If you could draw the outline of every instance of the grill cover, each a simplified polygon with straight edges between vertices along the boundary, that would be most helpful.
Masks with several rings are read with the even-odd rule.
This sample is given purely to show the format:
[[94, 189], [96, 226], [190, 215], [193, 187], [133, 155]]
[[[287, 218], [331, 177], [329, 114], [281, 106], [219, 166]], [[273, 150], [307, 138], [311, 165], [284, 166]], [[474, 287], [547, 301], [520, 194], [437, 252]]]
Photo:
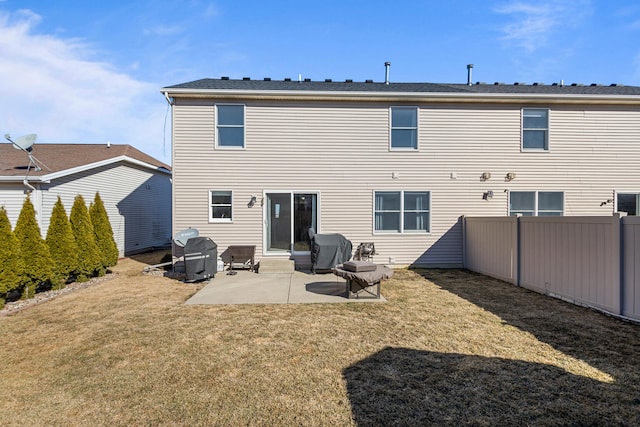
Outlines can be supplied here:
[[215, 276], [217, 269], [217, 245], [210, 238], [204, 237], [194, 237], [187, 240], [184, 249], [184, 259], [186, 278], [187, 281], [193, 281], [206, 280]]
[[352, 247], [352, 243], [341, 234], [310, 234], [310, 246], [312, 267], [312, 271], [323, 270], [330, 270], [337, 265], [348, 261], [351, 257]]

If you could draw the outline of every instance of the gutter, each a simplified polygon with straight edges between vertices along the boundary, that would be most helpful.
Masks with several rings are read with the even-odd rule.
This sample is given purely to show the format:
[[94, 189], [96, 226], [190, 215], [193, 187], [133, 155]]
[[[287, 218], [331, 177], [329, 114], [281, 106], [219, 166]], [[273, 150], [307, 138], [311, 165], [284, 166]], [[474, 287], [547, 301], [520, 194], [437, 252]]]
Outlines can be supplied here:
[[162, 93], [167, 97], [178, 98], [252, 100], [348, 101], [388, 102], [455, 103], [521, 103], [544, 104], [587, 104], [610, 105], [640, 105], [640, 96], [636, 95], [559, 94], [494, 93], [476, 93], [428, 92], [396, 92], [390, 93], [382, 92], [344, 91], [325, 91], [259, 90], [197, 89], [175, 89], [163, 88]]

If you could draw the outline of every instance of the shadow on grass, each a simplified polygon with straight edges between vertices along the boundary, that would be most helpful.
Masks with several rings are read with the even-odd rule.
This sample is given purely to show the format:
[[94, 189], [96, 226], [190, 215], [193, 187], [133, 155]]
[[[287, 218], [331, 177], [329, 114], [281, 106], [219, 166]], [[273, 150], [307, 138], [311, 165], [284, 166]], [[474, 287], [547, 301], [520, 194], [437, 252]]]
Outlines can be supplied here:
[[635, 396], [622, 384], [602, 383], [592, 379], [574, 375], [554, 366], [498, 358], [429, 352], [404, 348], [387, 348], [346, 368], [343, 373], [355, 423], [362, 426], [377, 425], [578, 425], [638, 425], [640, 406]]
[[615, 368], [633, 369], [635, 379], [640, 381], [640, 358], [637, 357], [640, 350], [640, 325], [624, 322], [595, 311], [515, 286], [506, 282], [465, 270], [430, 269], [416, 271], [439, 287], [457, 295], [501, 318], [504, 322], [534, 335], [537, 339], [550, 345], [557, 350], [586, 362], [593, 366], [618, 378], [625, 377]]

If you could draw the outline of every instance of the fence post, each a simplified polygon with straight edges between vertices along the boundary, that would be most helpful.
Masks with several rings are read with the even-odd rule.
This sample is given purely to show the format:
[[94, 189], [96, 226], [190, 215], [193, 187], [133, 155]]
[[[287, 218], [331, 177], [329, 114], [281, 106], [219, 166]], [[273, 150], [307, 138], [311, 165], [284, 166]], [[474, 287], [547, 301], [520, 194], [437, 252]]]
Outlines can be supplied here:
[[613, 213], [612, 218], [612, 240], [611, 257], [610, 261], [612, 266], [612, 289], [614, 289], [618, 292], [617, 301], [618, 305], [616, 314], [622, 314], [624, 305], [624, 295], [622, 275], [624, 270], [622, 267], [623, 250], [621, 246], [623, 243], [623, 239], [621, 222], [622, 222], [620, 213]]
[[515, 226], [516, 230], [515, 235], [516, 241], [514, 247], [515, 247], [516, 255], [515, 260], [516, 264], [516, 268], [515, 285], [519, 287], [521, 286], [521, 274], [522, 258], [521, 260], [522, 249], [521, 222], [522, 214], [516, 214]]

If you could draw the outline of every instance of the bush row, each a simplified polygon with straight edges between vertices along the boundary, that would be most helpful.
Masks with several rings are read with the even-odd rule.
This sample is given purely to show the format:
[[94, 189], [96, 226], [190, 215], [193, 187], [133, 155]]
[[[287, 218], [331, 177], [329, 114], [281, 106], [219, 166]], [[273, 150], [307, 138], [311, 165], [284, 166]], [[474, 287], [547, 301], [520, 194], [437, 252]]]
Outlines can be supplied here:
[[108, 267], [116, 265], [118, 257], [118, 251], [107, 213], [98, 192], [88, 210], [82, 195], [76, 196], [69, 218], [59, 196], [51, 213], [50, 224], [44, 240], [37, 222], [35, 209], [29, 197], [25, 200], [13, 232], [5, 208], [0, 206], [0, 253], [0, 309], [8, 296], [18, 294], [24, 299], [33, 297], [37, 291], [62, 288], [71, 281], [86, 281], [91, 277], [104, 275]]

